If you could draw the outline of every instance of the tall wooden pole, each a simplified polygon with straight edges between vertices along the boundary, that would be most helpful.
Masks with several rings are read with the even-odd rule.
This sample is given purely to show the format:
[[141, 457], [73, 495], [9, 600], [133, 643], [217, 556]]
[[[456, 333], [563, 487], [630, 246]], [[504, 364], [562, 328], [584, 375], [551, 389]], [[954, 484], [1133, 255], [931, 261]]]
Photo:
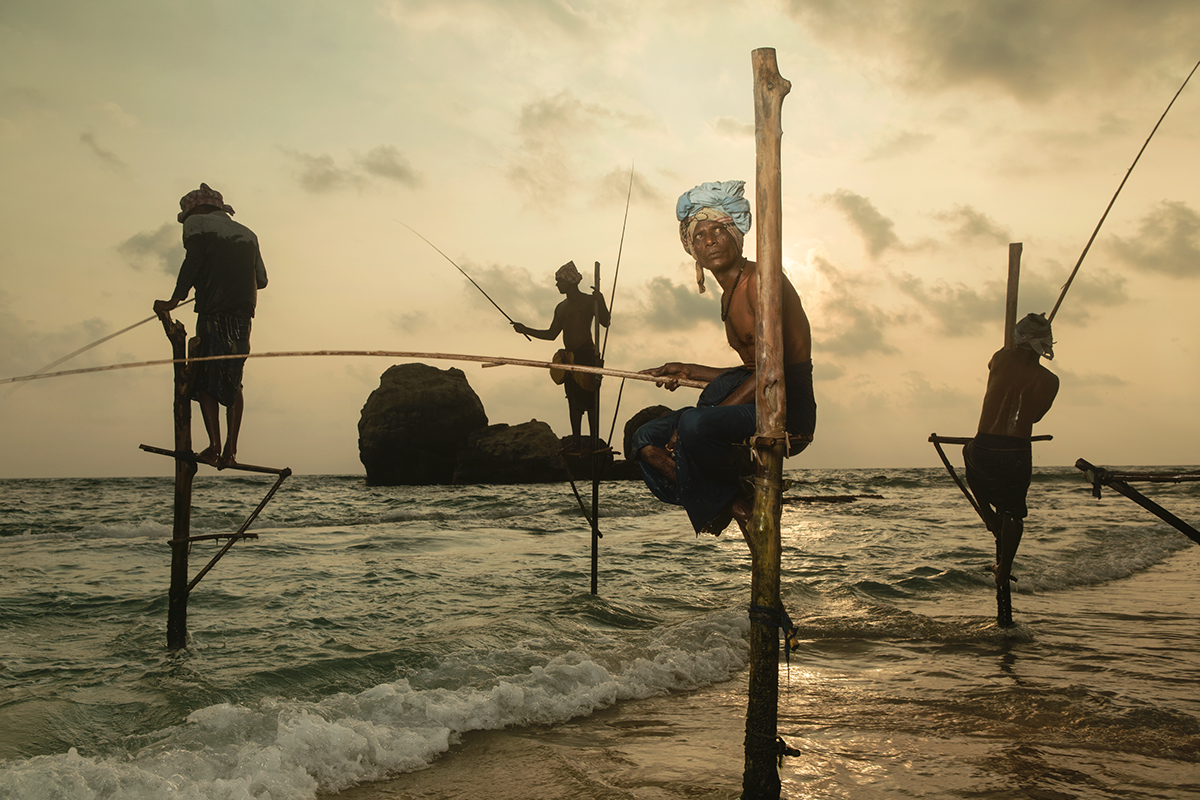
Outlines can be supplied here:
[[187, 646], [188, 563], [192, 482], [197, 470], [196, 462], [178, 456], [192, 452], [191, 433], [191, 366], [184, 360], [187, 354], [187, 333], [183, 324], [164, 315], [162, 322], [166, 333], [172, 345], [174, 364], [174, 398], [173, 415], [175, 431], [175, 480], [173, 533], [171, 542], [172, 552], [167, 631], [168, 649], [177, 650]]
[[1018, 295], [1020, 266], [1023, 244], [1019, 243], [1010, 243], [1009, 248], [1008, 275], [1004, 330], [1004, 349], [1010, 349], [1015, 347], [1015, 327], [1018, 310]]
[[[598, 446], [597, 436], [600, 417], [600, 375], [594, 378], [594, 389], [589, 426], [592, 452], [590, 466], [592, 481], [592, 504], [591, 525], [592, 541], [591, 564], [591, 594], [598, 595], [598, 542], [600, 537], [598, 520], [599, 508], [599, 482], [597, 450]], [[600, 262], [596, 261], [594, 269], [594, 280], [593, 289], [596, 294], [594, 301], [594, 317], [595, 343], [598, 348], [600, 340]]]
[[747, 800], [778, 800], [782, 788], [777, 769], [778, 629], [782, 606], [780, 598], [780, 533], [782, 465], [784, 453], [786, 411], [783, 376], [781, 191], [780, 152], [782, 103], [792, 84], [779, 75], [774, 48], [761, 48], [752, 52], [756, 128], [757, 296], [756, 357], [757, 454], [758, 460], [753, 514], [748, 531], [752, 556], [750, 664], [742, 799]]

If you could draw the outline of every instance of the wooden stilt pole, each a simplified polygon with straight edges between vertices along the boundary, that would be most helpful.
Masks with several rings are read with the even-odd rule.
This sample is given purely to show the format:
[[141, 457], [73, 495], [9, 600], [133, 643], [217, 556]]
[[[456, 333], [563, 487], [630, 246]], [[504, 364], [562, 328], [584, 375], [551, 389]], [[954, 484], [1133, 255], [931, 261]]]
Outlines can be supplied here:
[[[598, 519], [599, 509], [599, 488], [600, 480], [597, 453], [599, 443], [597, 438], [600, 415], [600, 376], [595, 378], [595, 389], [592, 400], [593, 405], [589, 421], [589, 430], [591, 442], [592, 511], [591, 516], [592, 545], [591, 558], [591, 595], [598, 595], [598, 545], [600, 536]], [[594, 341], [598, 348], [600, 340], [600, 301], [599, 297], [600, 281], [600, 262], [595, 261], [593, 290], [597, 293], [594, 302]]]
[[[1016, 347], [1015, 338], [1015, 328], [1018, 312], [1020, 265], [1023, 247], [1022, 243], [1009, 243], [1008, 273], [1004, 329], [1004, 348], [1009, 349]], [[1002, 586], [997, 585], [996, 594], [998, 623], [1003, 626], [1012, 626], [1011, 585], [1006, 583]], [[1000, 564], [1001, 554], [1001, 539], [999, 530], [993, 532], [996, 550], [996, 563]]]
[[1018, 310], [1018, 296], [1020, 265], [1023, 245], [1019, 243], [1010, 243], [1009, 248], [1008, 276], [1004, 330], [1004, 348], [1009, 349], [1015, 347], [1015, 327]]
[[[192, 483], [197, 470], [195, 461], [176, 456], [175, 465], [174, 519], [171, 544], [172, 554], [168, 610], [167, 643], [168, 649], [177, 650], [186, 647], [187, 641], [188, 564]], [[191, 405], [190, 396], [192, 367], [185, 361], [187, 332], [183, 324], [164, 315], [162, 323], [172, 346], [174, 365], [174, 401], [175, 453], [190, 454], [192, 450], [191, 435]]]
[[792, 85], [778, 73], [775, 49], [763, 47], [752, 52], [755, 89], [756, 145], [757, 273], [758, 288], [756, 342], [757, 469], [754, 510], [747, 534], [752, 553], [750, 665], [742, 799], [747, 800], [778, 800], [782, 786], [777, 769], [777, 730], [779, 623], [782, 613], [780, 596], [780, 532], [782, 465], [786, 439], [783, 371], [781, 194], [780, 153], [782, 103]]

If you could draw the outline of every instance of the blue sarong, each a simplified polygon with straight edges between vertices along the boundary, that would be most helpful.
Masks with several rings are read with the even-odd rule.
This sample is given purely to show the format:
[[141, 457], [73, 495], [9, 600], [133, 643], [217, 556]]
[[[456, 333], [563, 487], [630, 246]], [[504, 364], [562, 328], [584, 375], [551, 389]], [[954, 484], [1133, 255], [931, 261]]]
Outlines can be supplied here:
[[[653, 494], [661, 500], [684, 507], [696, 532], [704, 530], [736, 497], [742, 477], [752, 472], [748, 450], [743, 446], [756, 430], [756, 408], [754, 404], [720, 406], [722, 401], [755, 373], [746, 367], [737, 367], [724, 371], [703, 390], [696, 407], [672, 412], [642, 425], [632, 437], [632, 458], [646, 445], [665, 447], [674, 432], [678, 431], [674, 455], [677, 482], [672, 482], [644, 461], [640, 462], [643, 478]], [[815, 431], [816, 411], [812, 381], [812, 362], [808, 361], [785, 367], [785, 388], [787, 407], [787, 429], [789, 433], [810, 435]]]

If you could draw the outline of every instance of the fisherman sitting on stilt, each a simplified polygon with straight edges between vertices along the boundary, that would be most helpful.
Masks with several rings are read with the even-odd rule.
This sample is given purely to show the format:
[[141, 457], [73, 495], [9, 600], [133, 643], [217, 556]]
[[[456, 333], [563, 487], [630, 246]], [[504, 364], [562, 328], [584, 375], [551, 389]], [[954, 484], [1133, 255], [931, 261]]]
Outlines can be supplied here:
[[[743, 489], [745, 443], [755, 434], [757, 265], [742, 255], [744, 237], [751, 225], [750, 205], [743, 197], [744, 181], [704, 183], [681, 195], [677, 204], [680, 238], [685, 251], [696, 259], [697, 283], [704, 293], [704, 270], [709, 271], [722, 288], [721, 314], [728, 342], [742, 360], [741, 366], [728, 369], [673, 362], [642, 372], [665, 379], [658, 384], [674, 390], [681, 378], [708, 382], [696, 407], [679, 410], [640, 426], [632, 438], [632, 450], [649, 488], [661, 500], [684, 507], [696, 531], [718, 535], [735, 519], [744, 533], [752, 511], [752, 496]], [[803, 444], [790, 450], [794, 455], [809, 442], [815, 429], [816, 407], [813, 393], [810, 325], [798, 294], [785, 275], [783, 279], [783, 357], [788, 433], [798, 435]]]
[[[1033, 425], [1042, 419], [1052, 405], [1059, 387], [1059, 378], [1040, 363], [1040, 357], [1053, 359], [1051, 327], [1044, 315], [1031, 313], [1016, 324], [1015, 347], [998, 350], [989, 363], [989, 375], [977, 435], [963, 448], [967, 482], [978, 503], [980, 512], [996, 541], [996, 563], [993, 570], [999, 597], [1007, 598], [1013, 562], [1023, 533], [1023, 521], [1027, 514], [1026, 498], [1031, 479], [1032, 463], [1030, 439]], [[998, 618], [1002, 625], [1011, 625], [1011, 608], [1002, 603]]]

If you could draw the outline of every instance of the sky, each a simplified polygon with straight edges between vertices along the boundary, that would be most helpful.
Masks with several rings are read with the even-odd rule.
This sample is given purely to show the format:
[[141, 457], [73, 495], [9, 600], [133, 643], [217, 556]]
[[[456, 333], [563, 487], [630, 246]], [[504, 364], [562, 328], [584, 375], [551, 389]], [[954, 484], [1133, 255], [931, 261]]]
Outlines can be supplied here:
[[[557, 345], [516, 335], [503, 315], [409, 225], [465, 270], [512, 319], [545, 329], [558, 301], [553, 271], [572, 259], [591, 281], [595, 261], [613, 311], [606, 366], [638, 371], [673, 359], [723, 367], [737, 363], [719, 323], [719, 292], [699, 295], [673, 212], [677, 196], [702, 181], [743, 180], [754, 198], [753, 49], [770, 46], [792, 88], [782, 108], [783, 259], [812, 322], [818, 423], [814, 444], [787, 468], [873, 468], [938, 466], [928, 434], [973, 435], [992, 353], [1001, 346], [1009, 243], [1023, 243], [1019, 313], [1048, 312], [1140, 147], [1200, 56], [1200, 17], [1193, 0], [800, 1], [616, 0], [4, 0], [0, 19], [0, 377], [26, 375], [99, 338], [151, 316], [153, 300], [170, 296], [183, 254], [177, 199], [206, 181], [258, 236], [271, 283], [260, 295], [251, 342], [255, 352], [344, 349], [455, 353], [549, 360]], [[1119, 195], [1054, 320], [1059, 397], [1036, 431], [1055, 438], [1035, 446], [1035, 465], [1193, 465], [1200, 461], [1200, 334], [1195, 311], [1200, 290], [1200, 77], [1181, 93]], [[172, 462], [137, 445], [173, 446], [171, 369], [150, 366], [0, 386], [0, 478], [171, 475]], [[247, 363], [240, 460], [310, 474], [361, 474], [356, 432], [362, 406], [394, 358], [253, 359]], [[544, 370], [427, 360], [465, 373], [493, 424], [545, 420], [559, 436], [569, 433], [566, 400]], [[601, 402], [602, 435], [650, 404], [691, 405], [696, 390], [666, 391], [641, 382], [607, 380]], [[169, 358], [162, 326], [152, 321], [68, 361], [60, 369]], [[193, 441], [204, 444], [198, 408], [194, 406]], [[176, 316], [194, 331], [195, 314], [182, 308]]]

